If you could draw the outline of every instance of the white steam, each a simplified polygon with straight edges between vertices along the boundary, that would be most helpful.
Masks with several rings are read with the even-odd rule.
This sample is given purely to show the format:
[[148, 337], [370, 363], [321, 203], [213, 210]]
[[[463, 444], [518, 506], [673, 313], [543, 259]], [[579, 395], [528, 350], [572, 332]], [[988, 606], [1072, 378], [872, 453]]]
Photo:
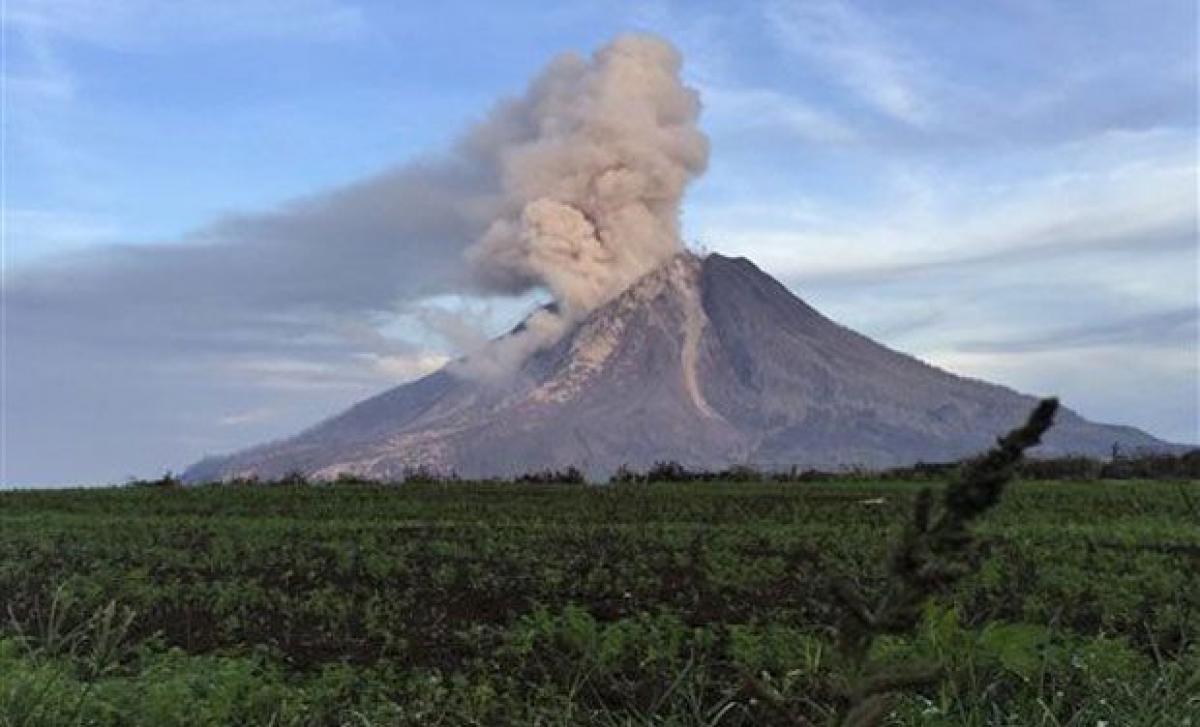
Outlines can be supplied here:
[[497, 162], [501, 185], [498, 213], [482, 237], [465, 252], [476, 280], [486, 291], [510, 293], [545, 287], [555, 299], [557, 311], [539, 310], [519, 333], [488, 347], [494, 358], [520, 360], [525, 354], [558, 338], [569, 325], [616, 296], [642, 275], [664, 263], [683, 248], [679, 230], [680, 203], [687, 184], [706, 168], [708, 140], [697, 126], [700, 105], [697, 93], [680, 81], [681, 55], [666, 41], [647, 35], [620, 36], [588, 60], [572, 53], [557, 57], [533, 83], [523, 97], [503, 105], [469, 137], [468, 143], [482, 145]]

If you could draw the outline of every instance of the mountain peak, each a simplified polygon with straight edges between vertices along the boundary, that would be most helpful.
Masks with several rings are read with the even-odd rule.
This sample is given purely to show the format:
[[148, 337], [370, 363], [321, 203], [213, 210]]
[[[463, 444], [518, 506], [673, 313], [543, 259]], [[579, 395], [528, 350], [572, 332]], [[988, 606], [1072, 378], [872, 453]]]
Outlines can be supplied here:
[[[577, 466], [597, 478], [625, 465], [642, 469], [665, 459], [704, 469], [746, 464], [764, 468], [886, 466], [957, 459], [989, 446], [995, 434], [1019, 423], [1035, 400], [1006, 388], [957, 376], [887, 348], [829, 320], [747, 259], [682, 252], [647, 274], [564, 333], [555, 343], [524, 358], [516, 376], [486, 385], [451, 368], [380, 394], [289, 440], [201, 463], [186, 473], [190, 480], [252, 475], [275, 477], [297, 470], [313, 476], [332, 477], [344, 472], [376, 478], [397, 478], [418, 467], [465, 476], [506, 476], [534, 470]], [[1137, 429], [1090, 423], [1067, 409], [1045, 441], [1041, 453], [1107, 456], [1114, 442], [1127, 449], [1169, 447]]]
[[688, 250], [677, 254], [658, 267], [644, 275], [616, 297], [611, 303], [599, 309], [595, 313], [604, 316], [651, 303], [665, 295], [669, 296], [690, 295], [699, 290], [703, 260]]
[[[531, 395], [534, 400], [563, 402], [577, 396], [588, 382], [608, 367], [615, 357], [623, 353], [628, 357], [631, 345], [648, 336], [677, 343], [679, 375], [688, 398], [697, 411], [705, 416], [716, 416], [703, 398], [696, 371], [700, 340], [707, 321], [701, 301], [702, 259], [689, 252], [681, 252], [637, 281], [613, 300], [584, 319], [550, 355], [556, 362], [553, 371]], [[636, 368], [625, 361], [622, 368], [631, 370]]]

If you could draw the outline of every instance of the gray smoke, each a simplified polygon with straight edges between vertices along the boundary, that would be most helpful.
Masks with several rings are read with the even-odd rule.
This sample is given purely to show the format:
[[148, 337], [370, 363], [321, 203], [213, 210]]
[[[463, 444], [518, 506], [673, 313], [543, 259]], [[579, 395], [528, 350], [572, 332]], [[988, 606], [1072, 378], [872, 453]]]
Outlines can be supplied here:
[[520, 99], [504, 104], [473, 135], [495, 144], [502, 191], [499, 215], [466, 254], [477, 281], [488, 291], [515, 293], [538, 287], [547, 289], [557, 302], [556, 311], [536, 311], [520, 336], [509, 337], [490, 352], [501, 358], [521, 359], [520, 349], [534, 348], [555, 339], [568, 325], [610, 300], [641, 276], [665, 262], [683, 248], [679, 230], [680, 205], [685, 188], [707, 165], [708, 141], [697, 125], [700, 108], [697, 92], [681, 83], [681, 56], [668, 42], [648, 35], [624, 35], [598, 51], [590, 60], [571, 53], [555, 59]]
[[[8, 417], [14, 471], [45, 471], [42, 461], [69, 461], [70, 457], [42, 455], [34, 422], [60, 441], [86, 441], [95, 427], [76, 412], [109, 410], [112, 399], [138, 403], [125, 418], [110, 413], [111, 430], [127, 432], [129, 442], [175, 430], [188, 435], [152, 448], [165, 462], [194, 460], [197, 446], [213, 451], [242, 444], [243, 433], [203, 423], [227, 419], [250, 399], [281, 411], [292, 405], [275, 394], [291, 372], [321, 371], [344, 397], [360, 396], [434, 365], [420, 346], [384, 335], [389, 323], [423, 299], [449, 294], [508, 295], [544, 287], [558, 302], [561, 313], [539, 312], [521, 334], [479, 349], [469, 329], [453, 332], [478, 371], [489, 376], [513, 369], [529, 351], [559, 335], [567, 323], [598, 305], [679, 248], [678, 209], [684, 186], [704, 168], [708, 143], [695, 126], [699, 101], [679, 80], [680, 57], [668, 43], [645, 35], [620, 37], [589, 59], [571, 53], [558, 58], [516, 99], [503, 102], [448, 150], [333, 190], [326, 190], [269, 211], [228, 216], [166, 244], [98, 245], [6, 270], [2, 296], [7, 316]], [[150, 472], [157, 466], [132, 445], [128, 452], [112, 447], [107, 459]], [[45, 399], [59, 380], [75, 381], [77, 389], [57, 403]], [[178, 401], [201, 390], [209, 393], [183, 408]]]
[[[589, 59], [570, 53], [554, 59], [521, 97], [500, 103], [484, 121], [468, 131], [451, 150], [344, 187], [297, 200], [276, 211], [230, 216], [171, 244], [101, 246], [12, 272], [5, 289], [6, 304], [31, 328], [47, 331], [68, 326], [86, 329], [90, 338], [133, 331], [151, 341], [160, 328], [179, 344], [220, 348], [220, 341], [237, 337], [239, 345], [284, 321], [308, 332], [286, 334], [340, 338], [348, 320], [371, 326], [423, 297], [451, 293], [513, 294], [536, 288], [548, 289], [562, 312], [528, 327], [544, 339], [609, 298], [679, 249], [678, 216], [683, 187], [704, 168], [708, 143], [696, 126], [698, 96], [679, 81], [680, 56], [667, 42], [644, 34], [619, 37]], [[358, 347], [362, 338], [343, 342]]]

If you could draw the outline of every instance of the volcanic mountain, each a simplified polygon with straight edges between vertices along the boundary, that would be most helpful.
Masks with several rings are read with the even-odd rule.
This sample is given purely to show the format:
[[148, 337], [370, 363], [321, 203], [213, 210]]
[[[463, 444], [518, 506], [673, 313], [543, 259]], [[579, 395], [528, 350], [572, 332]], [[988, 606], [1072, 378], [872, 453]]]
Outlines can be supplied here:
[[[683, 253], [643, 278], [574, 327], [556, 343], [527, 357], [514, 375], [499, 382], [464, 375], [461, 362], [370, 398], [294, 437], [195, 464], [184, 476], [193, 481], [249, 476], [272, 479], [294, 471], [326, 479], [342, 473], [392, 480], [418, 469], [467, 477], [502, 476], [573, 465], [598, 478], [624, 465], [640, 470], [658, 461], [676, 461], [690, 467], [712, 469], [742, 464], [766, 469], [878, 467], [957, 459], [988, 447], [998, 435], [1023, 419], [1035, 399], [1001, 386], [958, 376], [887, 348], [824, 317], [746, 259]], [[1170, 447], [1136, 428], [1092, 423], [1064, 409], [1040, 450], [1043, 456], [1065, 454], [1107, 456], [1114, 444], [1126, 449]]]

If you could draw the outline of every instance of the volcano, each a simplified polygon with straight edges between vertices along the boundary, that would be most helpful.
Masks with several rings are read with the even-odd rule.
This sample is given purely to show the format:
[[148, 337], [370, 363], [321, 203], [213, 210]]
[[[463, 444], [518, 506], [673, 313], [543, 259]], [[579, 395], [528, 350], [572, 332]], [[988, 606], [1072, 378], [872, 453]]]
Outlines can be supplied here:
[[[368, 399], [294, 437], [195, 464], [184, 479], [202, 481], [243, 477], [276, 478], [296, 471], [317, 479], [349, 474], [378, 479], [398, 479], [416, 470], [467, 477], [494, 477], [575, 466], [597, 479], [623, 466], [641, 470], [659, 461], [675, 461], [691, 468], [713, 469], [745, 464], [762, 469], [880, 467], [955, 460], [989, 447], [997, 434], [1021, 422], [1036, 399], [1001, 386], [954, 375], [877, 343], [826, 318], [746, 259], [682, 253], [647, 275], [573, 327], [554, 344], [525, 358], [516, 373], [500, 382], [465, 375], [461, 362]], [[1037, 452], [1044, 457], [1069, 454], [1108, 457], [1114, 445], [1126, 450], [1172, 447], [1135, 428], [1092, 423], [1065, 408]]]

